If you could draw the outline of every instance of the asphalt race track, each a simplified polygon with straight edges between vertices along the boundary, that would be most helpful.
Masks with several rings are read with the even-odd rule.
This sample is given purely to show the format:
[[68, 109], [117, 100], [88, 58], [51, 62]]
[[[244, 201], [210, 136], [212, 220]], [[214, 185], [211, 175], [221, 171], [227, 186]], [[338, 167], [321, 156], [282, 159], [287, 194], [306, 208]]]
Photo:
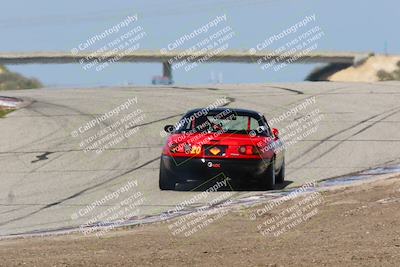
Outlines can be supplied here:
[[[198, 193], [184, 190], [161, 192], [158, 188], [159, 157], [165, 138], [160, 135], [164, 125], [176, 123], [182, 114], [189, 109], [208, 106], [221, 97], [228, 97], [227, 107], [247, 108], [261, 111], [268, 118], [277, 117], [315, 95], [316, 102], [300, 112], [275, 125], [280, 129], [296, 120], [300, 120], [307, 112], [317, 109], [323, 116], [316, 131], [288, 148], [286, 155], [288, 187], [296, 186], [306, 181], [326, 179], [378, 166], [400, 163], [400, 82], [370, 83], [303, 83], [287, 84], [224, 85], [201, 87], [137, 87], [74, 89], [44, 89], [0, 92], [5, 96], [17, 97], [33, 102], [26, 107], [10, 114], [0, 122], [0, 236], [49, 230], [80, 225], [88, 220], [90, 216], [77, 216], [79, 210], [126, 185], [130, 181], [138, 181], [135, 190], [143, 194], [144, 201], [139, 210], [141, 215], [156, 214], [169, 209]], [[146, 115], [136, 132], [112, 147], [98, 154], [93, 151], [84, 152], [80, 144], [82, 136], [72, 137], [71, 132], [136, 96], [138, 102], [128, 110], [123, 110], [126, 114], [138, 108]], [[111, 117], [86, 133], [85, 137], [96, 134], [99, 130], [120, 119], [123, 114]], [[113, 199], [98, 207], [97, 213], [112, 207], [118, 200]], [[254, 191], [236, 191], [232, 197], [237, 198], [252, 195]], [[202, 205], [196, 202], [193, 206]]]

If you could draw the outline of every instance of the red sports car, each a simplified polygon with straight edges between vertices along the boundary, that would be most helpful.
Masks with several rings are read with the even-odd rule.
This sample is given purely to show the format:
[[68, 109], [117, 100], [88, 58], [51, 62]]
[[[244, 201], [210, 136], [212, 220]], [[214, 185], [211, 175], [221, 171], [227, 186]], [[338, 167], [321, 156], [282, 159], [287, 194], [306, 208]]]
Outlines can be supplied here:
[[285, 165], [283, 144], [279, 138], [278, 129], [270, 128], [267, 121], [263, 115], [254, 111], [242, 109], [223, 108], [211, 109], [206, 108], [192, 110], [186, 113], [176, 125], [168, 125], [163, 129], [170, 134], [163, 149], [160, 163], [159, 186], [161, 190], [174, 190], [177, 183], [191, 181], [207, 181], [222, 174], [234, 182], [248, 182], [255, 180], [265, 189], [273, 189], [276, 183], [283, 183], [285, 175]]

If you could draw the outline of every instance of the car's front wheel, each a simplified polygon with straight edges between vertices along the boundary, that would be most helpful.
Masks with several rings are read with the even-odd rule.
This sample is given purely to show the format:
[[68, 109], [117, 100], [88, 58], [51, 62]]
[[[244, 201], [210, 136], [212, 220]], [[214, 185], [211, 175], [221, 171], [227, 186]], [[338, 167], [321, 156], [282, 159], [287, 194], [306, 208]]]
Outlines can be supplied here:
[[159, 188], [162, 190], [173, 190], [175, 189], [176, 181], [173, 177], [170, 176], [167, 170], [164, 166], [162, 159], [160, 163], [159, 182]]

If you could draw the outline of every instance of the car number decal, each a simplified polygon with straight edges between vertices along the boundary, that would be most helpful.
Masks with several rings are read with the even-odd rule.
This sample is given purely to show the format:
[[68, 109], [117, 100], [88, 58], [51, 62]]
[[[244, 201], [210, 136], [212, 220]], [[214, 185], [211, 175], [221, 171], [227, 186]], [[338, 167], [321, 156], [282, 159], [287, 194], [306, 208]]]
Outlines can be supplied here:
[[193, 154], [200, 154], [201, 150], [201, 146], [195, 146], [197, 145], [193, 146], [192, 147], [190, 153]]

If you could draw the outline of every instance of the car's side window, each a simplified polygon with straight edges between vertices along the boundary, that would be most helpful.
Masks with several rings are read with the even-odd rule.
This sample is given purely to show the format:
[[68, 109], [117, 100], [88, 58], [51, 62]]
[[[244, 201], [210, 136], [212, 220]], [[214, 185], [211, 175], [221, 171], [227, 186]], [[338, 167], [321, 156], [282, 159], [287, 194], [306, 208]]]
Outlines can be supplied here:
[[263, 122], [265, 126], [266, 131], [268, 135], [268, 136], [272, 136], [272, 132], [268, 123], [265, 117], [266, 116], [261, 116]]

